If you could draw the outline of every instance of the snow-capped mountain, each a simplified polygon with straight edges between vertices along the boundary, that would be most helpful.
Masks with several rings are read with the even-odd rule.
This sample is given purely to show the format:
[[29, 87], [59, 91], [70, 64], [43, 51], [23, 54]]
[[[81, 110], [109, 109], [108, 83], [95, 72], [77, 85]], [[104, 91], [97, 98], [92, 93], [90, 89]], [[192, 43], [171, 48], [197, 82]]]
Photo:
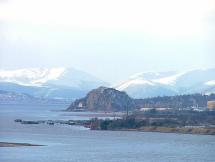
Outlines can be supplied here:
[[213, 69], [204, 69], [192, 70], [184, 72], [178, 72], [174, 71], [166, 72], [145, 72], [136, 74], [132, 76], [126, 81], [121, 83], [116, 86], [114, 86], [115, 88], [122, 91], [126, 91], [129, 95], [135, 98], [142, 98], [159, 96], [172, 95], [182, 94], [195, 93], [214, 93], [215, 91], [215, 68], [211, 68]]
[[55, 80], [57, 79], [64, 73], [65, 69], [66, 68], [53, 68], [49, 69], [47, 68], [41, 69], [43, 68], [31, 68], [27, 69], [9, 70], [0, 70], [0, 81], [16, 83], [18, 84], [32, 86], [38, 86], [43, 84], [50, 80]]
[[[107, 83], [85, 72], [80, 71], [72, 68], [61, 68], [31, 68], [27, 69], [7, 70], [0, 70], [0, 90], [21, 93], [25, 93], [31, 95], [35, 97], [50, 98], [75, 99], [82, 97], [89, 91], [100, 86], [108, 86]], [[158, 96], [176, 95], [181, 94], [202, 93], [206, 94], [215, 93], [215, 68], [210, 69], [204, 69], [192, 70], [180, 72], [173, 71], [163, 72], [146, 72], [138, 73], [132, 76], [127, 80], [113, 87], [121, 91], [126, 91], [131, 97], [138, 98], [142, 98]]]
[[86, 87], [90, 89], [92, 87], [87, 87], [90, 86], [94, 87], [92, 84], [103, 84], [104, 82], [97, 78], [85, 72], [81, 71], [71, 68], [66, 68], [60, 67], [58, 68], [31, 68], [27, 69], [9, 70], [0, 70], [0, 81], [14, 83], [22, 85], [31, 86], [43, 86], [49, 84], [59, 85], [62, 86], [75, 87], [77, 88], [82, 87], [87, 85], [84, 84], [93, 83]]
[[7, 70], [0, 70], [0, 90], [11, 91], [22, 93], [26, 93], [37, 97], [54, 98], [69, 98], [73, 99], [84, 96], [88, 91], [99, 86], [107, 85], [107, 83], [85, 72], [80, 71], [72, 68], [65, 68], [59, 67], [61, 68], [31, 68], [27, 69]]

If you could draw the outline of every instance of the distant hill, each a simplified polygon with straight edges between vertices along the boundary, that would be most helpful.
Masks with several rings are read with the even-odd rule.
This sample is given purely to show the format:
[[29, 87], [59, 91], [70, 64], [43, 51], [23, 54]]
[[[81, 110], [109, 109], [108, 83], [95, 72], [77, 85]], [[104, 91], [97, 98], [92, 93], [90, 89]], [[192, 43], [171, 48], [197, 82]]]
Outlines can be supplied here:
[[58, 99], [50, 99], [40, 98], [34, 97], [30, 95], [22, 93], [18, 93], [14, 92], [4, 91], [0, 90], [0, 104], [68, 104], [69, 101], [62, 100]]
[[189, 95], [183, 95], [171, 96], [157, 97], [142, 99], [135, 99], [136, 106], [140, 108], [180, 108], [197, 107], [207, 107], [207, 101], [214, 100], [215, 100], [215, 94], [206, 95], [198, 94], [191, 94]]
[[215, 94], [207, 95], [196, 94], [188, 95], [168, 96], [162, 97], [158, 97], [143, 99], [134, 99], [128, 96], [125, 92], [121, 92], [112, 88], [100, 87], [91, 91], [83, 98], [75, 100], [69, 107], [67, 110], [70, 111], [120, 111], [133, 110], [137, 110], [141, 108], [173, 108], [173, 109], [197, 107], [206, 107], [207, 105], [207, 101], [211, 100], [215, 100]]

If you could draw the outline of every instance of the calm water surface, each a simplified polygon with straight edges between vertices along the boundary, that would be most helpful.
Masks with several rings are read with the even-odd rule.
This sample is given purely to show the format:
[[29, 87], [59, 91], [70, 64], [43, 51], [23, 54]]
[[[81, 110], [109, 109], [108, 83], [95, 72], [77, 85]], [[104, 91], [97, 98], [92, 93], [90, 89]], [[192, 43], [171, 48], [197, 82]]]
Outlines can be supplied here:
[[191, 135], [159, 133], [130, 132], [124, 131], [91, 131], [82, 127], [73, 126], [57, 125], [52, 126], [40, 124], [41, 125], [23, 125], [14, 122], [14, 119], [20, 118], [25, 120], [52, 119], [87, 119], [90, 117], [76, 115], [77, 113], [53, 111], [54, 110], [65, 109], [66, 105], [56, 106], [47, 106], [11, 105], [0, 105], [0, 141], [17, 142], [23, 142], [46, 145], [47, 146], [35, 147], [28, 147], [0, 148], [0, 162], [122, 162], [188, 162], [215, 162], [215, 136], [199, 135]]

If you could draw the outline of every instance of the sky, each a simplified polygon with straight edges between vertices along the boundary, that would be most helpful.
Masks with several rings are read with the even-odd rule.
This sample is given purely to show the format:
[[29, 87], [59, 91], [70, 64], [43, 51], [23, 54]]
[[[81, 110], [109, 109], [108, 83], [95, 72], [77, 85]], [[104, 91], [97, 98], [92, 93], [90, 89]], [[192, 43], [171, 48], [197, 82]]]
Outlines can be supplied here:
[[206, 68], [215, 67], [215, 0], [120, 0], [60, 0], [0, 0], [0, 69], [11, 69], [35, 67], [72, 67], [92, 74], [106, 81], [113, 82], [126, 79], [131, 75], [138, 72], [153, 71], [169, 71], [176, 70], [180, 71], [198, 68]]

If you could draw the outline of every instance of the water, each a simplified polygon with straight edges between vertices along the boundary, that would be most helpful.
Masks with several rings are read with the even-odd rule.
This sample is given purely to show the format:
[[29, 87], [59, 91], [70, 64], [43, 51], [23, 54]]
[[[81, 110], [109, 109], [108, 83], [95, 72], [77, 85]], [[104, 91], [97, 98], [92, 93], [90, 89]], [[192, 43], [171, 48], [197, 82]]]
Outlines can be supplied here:
[[66, 109], [66, 105], [58, 106], [36, 106], [0, 105], [0, 141], [40, 144], [47, 146], [31, 147], [16, 147], [0, 148], [0, 161], [3, 162], [117, 162], [121, 161], [126, 162], [175, 162], [214, 162], [215, 156], [215, 136], [199, 135], [190, 135], [178, 134], [134, 132], [122, 131], [91, 131], [82, 127], [61, 125], [54, 125], [54, 126], [39, 124], [41, 125], [23, 125], [15, 122], [12, 120], [19, 118], [27, 120], [50, 119], [86, 119], [90, 117], [75, 115], [79, 113], [71, 113], [55, 111], [49, 111], [52, 110]]

